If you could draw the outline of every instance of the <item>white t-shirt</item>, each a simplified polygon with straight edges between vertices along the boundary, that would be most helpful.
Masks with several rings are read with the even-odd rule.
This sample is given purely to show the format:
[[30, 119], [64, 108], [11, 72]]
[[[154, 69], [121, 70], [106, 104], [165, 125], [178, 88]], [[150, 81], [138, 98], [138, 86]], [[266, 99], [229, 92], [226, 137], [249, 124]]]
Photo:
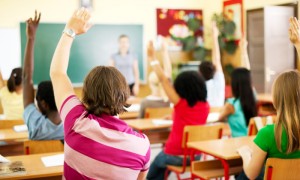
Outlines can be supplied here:
[[210, 107], [221, 107], [224, 105], [225, 97], [225, 80], [223, 72], [217, 71], [212, 79], [206, 81], [207, 93], [207, 100], [210, 105]]

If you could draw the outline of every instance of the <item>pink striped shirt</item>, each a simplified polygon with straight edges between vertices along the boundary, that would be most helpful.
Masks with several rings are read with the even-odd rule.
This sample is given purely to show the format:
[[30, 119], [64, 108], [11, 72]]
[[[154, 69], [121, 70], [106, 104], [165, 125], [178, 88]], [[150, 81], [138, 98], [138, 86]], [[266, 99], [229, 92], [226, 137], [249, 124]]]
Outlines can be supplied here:
[[67, 97], [62, 106], [60, 112], [61, 117], [64, 122], [65, 144], [65, 150], [64, 177], [67, 179], [110, 179], [137, 179], [140, 172], [148, 170], [150, 162], [150, 144], [148, 138], [143, 134], [138, 133], [134, 131], [123, 121], [112, 116], [106, 115], [96, 116], [87, 112], [84, 106], [75, 95]]

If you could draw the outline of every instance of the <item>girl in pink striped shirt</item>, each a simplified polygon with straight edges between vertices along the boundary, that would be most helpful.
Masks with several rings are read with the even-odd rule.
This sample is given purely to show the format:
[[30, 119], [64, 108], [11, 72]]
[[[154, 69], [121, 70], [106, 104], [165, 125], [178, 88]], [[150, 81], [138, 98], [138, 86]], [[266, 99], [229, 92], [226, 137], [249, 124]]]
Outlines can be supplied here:
[[124, 78], [119, 71], [112, 67], [99, 66], [92, 69], [85, 79], [83, 86], [83, 97], [82, 102], [76, 97], [69, 78], [67, 72], [70, 50], [75, 36], [87, 32], [91, 26], [88, 22], [90, 18], [90, 13], [85, 9], [76, 10], [68, 22], [54, 54], [50, 70], [50, 74], [53, 85], [56, 103], [60, 111], [61, 118], [64, 122], [65, 144], [64, 178], [68, 179], [144, 179], [149, 168], [150, 150], [150, 144], [148, 138], [143, 134], [138, 133], [134, 131], [124, 122], [114, 116], [125, 111], [124, 107], [128, 107], [126, 101], [129, 96], [129, 89]]

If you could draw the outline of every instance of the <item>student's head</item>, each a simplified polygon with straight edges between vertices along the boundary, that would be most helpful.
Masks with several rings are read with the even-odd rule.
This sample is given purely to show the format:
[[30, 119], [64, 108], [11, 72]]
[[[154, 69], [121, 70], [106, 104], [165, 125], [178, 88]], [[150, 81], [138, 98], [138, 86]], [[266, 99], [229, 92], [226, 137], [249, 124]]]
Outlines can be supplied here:
[[116, 115], [121, 113], [125, 111], [124, 107], [130, 107], [126, 102], [130, 94], [129, 88], [124, 77], [117, 69], [113, 67], [97, 66], [89, 72], [84, 81], [83, 88], [83, 96], [82, 101], [85, 105], [88, 112], [97, 116], [103, 114]]
[[[297, 71], [289, 71], [281, 74], [274, 82], [272, 91], [273, 101], [274, 106], [277, 112], [277, 120], [275, 124], [275, 138], [277, 146], [282, 152], [287, 151], [283, 153], [290, 153], [299, 150], [300, 146], [300, 113], [299, 109], [300, 105], [300, 73]], [[286, 132], [288, 141], [286, 150], [281, 148], [281, 139], [283, 128]]]
[[39, 108], [42, 114], [46, 115], [48, 113], [46, 112], [57, 111], [57, 108], [55, 103], [54, 94], [52, 83], [51, 81], [44, 81], [40, 83], [39, 83], [36, 94], [36, 100]]
[[185, 72], [180, 73], [175, 80], [174, 85], [174, 87], [176, 91], [181, 98], [186, 99], [190, 107], [192, 107], [199, 101], [206, 102], [207, 95], [207, 91], [205, 81], [198, 72], [194, 71], [183, 71]]
[[119, 49], [122, 54], [122, 52], [125, 53], [123, 52], [127, 53], [129, 49], [130, 45], [129, 38], [128, 36], [123, 34], [124, 35], [120, 35], [118, 40], [119, 42]]
[[214, 65], [210, 62], [209, 61], [206, 61], [202, 62], [199, 66], [199, 71], [206, 81], [207, 81], [213, 78], [214, 75], [216, 70]]
[[12, 92], [16, 91], [17, 89], [18, 88], [22, 86], [22, 68], [16, 68], [14, 69], [13, 69], [7, 82], [7, 86], [9, 91]]
[[251, 75], [249, 70], [245, 68], [237, 68], [232, 72], [231, 77], [231, 86], [233, 95], [235, 98], [240, 100], [243, 112], [245, 116], [247, 122], [246, 123], [248, 124], [251, 117], [257, 116], [256, 103], [254, 95], [251, 79]]

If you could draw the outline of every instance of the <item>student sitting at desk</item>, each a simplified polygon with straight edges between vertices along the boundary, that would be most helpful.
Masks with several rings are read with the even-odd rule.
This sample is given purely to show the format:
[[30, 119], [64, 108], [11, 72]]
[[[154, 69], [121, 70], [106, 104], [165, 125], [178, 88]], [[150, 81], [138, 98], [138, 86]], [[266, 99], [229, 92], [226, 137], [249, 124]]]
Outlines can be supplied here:
[[192, 71], [186, 71], [179, 74], [174, 83], [174, 87], [166, 76], [161, 67], [155, 56], [155, 51], [152, 43], [150, 43], [148, 49], [148, 58], [153, 69], [156, 73], [169, 99], [174, 105], [173, 123], [171, 132], [166, 143], [164, 150], [160, 152], [151, 165], [149, 171], [147, 178], [148, 180], [157, 179], [164, 179], [165, 170], [167, 165], [174, 165], [181, 166], [184, 158], [180, 157], [185, 153], [182, 147], [183, 130], [186, 125], [200, 125], [205, 124], [209, 113], [209, 105], [206, 100], [207, 94], [206, 86], [204, 80], [198, 72]]
[[232, 72], [231, 77], [231, 84], [232, 92], [234, 97], [228, 99], [219, 116], [219, 121], [224, 121], [227, 117], [231, 132], [232, 137], [247, 136], [248, 132], [248, 125], [251, 118], [257, 116], [256, 102], [251, 80], [250, 66], [248, 57], [246, 52], [247, 50], [247, 42], [243, 39], [241, 42], [241, 47], [243, 52], [245, 52], [242, 58], [242, 65], [247, 68], [237, 68]]
[[215, 22], [213, 22], [212, 25], [213, 46], [212, 49], [212, 62], [207, 61], [203, 62], [199, 65], [199, 71], [206, 81], [207, 93], [207, 100], [211, 108], [212, 107], [220, 107], [224, 106], [225, 96], [225, 80], [223, 71], [221, 63], [221, 59], [219, 43], [218, 41], [219, 31], [217, 27]]
[[14, 68], [11, 73], [10, 77], [7, 81], [7, 86], [5, 86], [4, 79], [3, 81], [1, 70], [0, 73], [0, 98], [4, 113], [5, 119], [10, 120], [18, 120], [22, 119], [23, 109], [23, 99], [22, 88], [23, 90], [22, 83], [22, 69], [20, 68]]
[[124, 107], [128, 107], [127, 100], [130, 95], [130, 90], [123, 75], [114, 67], [97, 66], [89, 72], [84, 81], [82, 95], [83, 95], [82, 102], [76, 97], [70, 80], [67, 73], [71, 47], [76, 35], [82, 34], [88, 31], [91, 26], [89, 25], [90, 14], [86, 9], [82, 8], [74, 13], [66, 25], [53, 57], [50, 70], [50, 76], [53, 83], [54, 92], [57, 106], [60, 110], [61, 117], [64, 122], [65, 134], [65, 152], [64, 177], [68, 179], [144, 179], [147, 173], [149, 167], [150, 155], [150, 144], [148, 138], [143, 134], [136, 132], [123, 121], [114, 116], [125, 111]]
[[[266, 159], [270, 157], [275, 158], [287, 159], [300, 158], [300, 113], [299, 108], [300, 96], [300, 73], [297, 71], [289, 71], [281, 74], [274, 82], [272, 90], [273, 104], [277, 112], [277, 119], [274, 125], [268, 125], [259, 131], [251, 147], [245, 146], [238, 149], [238, 152], [241, 156], [243, 160], [243, 166], [244, 172], [237, 179], [247, 179], [245, 175], [250, 179], [256, 179], [261, 171], [263, 175], [263, 167]], [[300, 51], [300, 34], [299, 30], [300, 24], [296, 18], [290, 18], [290, 23], [289, 36], [297, 51], [298, 55]], [[259, 177], [262, 179], [261, 174]]]
[[36, 94], [36, 99], [38, 108], [35, 106], [34, 101], [33, 73], [34, 63], [34, 44], [36, 36], [36, 30], [37, 30], [40, 18], [40, 13], [38, 16], [36, 11], [34, 20], [31, 18], [27, 20], [27, 42], [26, 46], [24, 62], [23, 81], [23, 91], [24, 115], [23, 115], [26, 126], [27, 124], [29, 135], [29, 139], [36, 140], [60, 140], [64, 139], [63, 124], [60, 118], [57, 108], [55, 104], [54, 95], [52, 84], [50, 81], [41, 82], [38, 86]]
[[[145, 116], [145, 109], [148, 108], [170, 107], [170, 103], [168, 99], [165, 94], [164, 90], [156, 74], [152, 71], [149, 75], [149, 81], [148, 79], [150, 90], [151, 88], [151, 95], [147, 96], [146, 98], [142, 100], [140, 108], [139, 117], [140, 118], [144, 118]], [[162, 48], [163, 58], [163, 62], [164, 72], [169, 79], [171, 79], [172, 68], [171, 65], [170, 59], [168, 54], [168, 50], [167, 43], [163, 41]]]

